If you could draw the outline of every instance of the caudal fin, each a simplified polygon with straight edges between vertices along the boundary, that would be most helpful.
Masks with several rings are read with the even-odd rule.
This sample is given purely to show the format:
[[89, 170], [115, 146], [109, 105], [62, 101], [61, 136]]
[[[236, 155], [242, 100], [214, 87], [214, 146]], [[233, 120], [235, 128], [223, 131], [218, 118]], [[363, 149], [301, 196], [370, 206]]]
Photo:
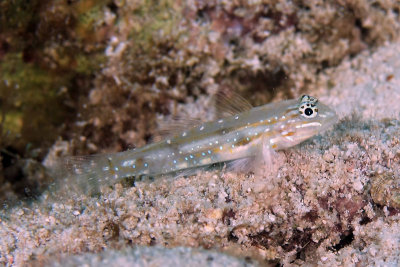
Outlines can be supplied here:
[[65, 191], [77, 193], [93, 194], [98, 192], [102, 186], [108, 186], [116, 183], [117, 182], [111, 171], [105, 168], [109, 164], [107, 155], [103, 154], [98, 154], [100, 155], [74, 156], [66, 157], [59, 160], [54, 166], [50, 166], [50, 172], [56, 177], [56, 181], [54, 184], [55, 190], [60, 191]]

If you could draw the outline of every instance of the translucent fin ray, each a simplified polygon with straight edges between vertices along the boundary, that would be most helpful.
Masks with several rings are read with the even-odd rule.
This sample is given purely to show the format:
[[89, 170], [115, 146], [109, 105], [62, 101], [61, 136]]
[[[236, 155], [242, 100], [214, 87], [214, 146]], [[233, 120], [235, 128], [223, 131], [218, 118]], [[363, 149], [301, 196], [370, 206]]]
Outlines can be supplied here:
[[173, 116], [172, 119], [165, 122], [160, 122], [159, 125], [158, 130], [154, 135], [151, 140], [151, 142], [158, 142], [164, 139], [170, 138], [175, 136], [186, 130], [197, 126], [205, 122], [202, 121], [202, 120], [194, 118], [186, 118], [179, 116]]
[[254, 171], [255, 166], [254, 163], [254, 157], [247, 157], [249, 158], [244, 158], [230, 161], [226, 163], [226, 170], [229, 171], [241, 173], [247, 173], [253, 171]]
[[56, 179], [56, 189], [65, 190], [72, 192], [95, 193], [99, 192], [100, 187], [115, 184], [115, 180], [105, 174], [101, 167], [107, 165], [107, 154], [98, 154], [100, 155], [71, 156], [60, 159], [53, 168]]
[[250, 103], [241, 96], [238, 94], [232, 91], [224, 90], [220, 90], [215, 96], [216, 101], [217, 117], [221, 118], [238, 114], [247, 111], [251, 110], [253, 107]]

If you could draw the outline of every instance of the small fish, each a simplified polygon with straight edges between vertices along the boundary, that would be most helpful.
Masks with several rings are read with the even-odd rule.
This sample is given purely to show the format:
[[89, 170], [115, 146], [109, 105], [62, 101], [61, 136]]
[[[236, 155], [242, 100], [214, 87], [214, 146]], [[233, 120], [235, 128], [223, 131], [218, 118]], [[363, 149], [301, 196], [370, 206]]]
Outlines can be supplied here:
[[162, 141], [151, 144], [138, 149], [118, 153], [78, 157], [71, 157], [67, 162], [70, 169], [78, 179], [88, 179], [100, 184], [111, 184], [123, 178], [129, 177], [148, 176], [155, 176], [209, 166], [221, 162], [227, 162], [254, 157], [267, 151], [279, 150], [292, 147], [326, 129], [335, 123], [337, 119], [336, 112], [320, 102], [315, 98], [304, 94], [299, 100], [288, 100], [252, 108], [245, 100], [235, 100], [228, 108], [230, 115], [216, 120], [199, 124], [174, 135]]

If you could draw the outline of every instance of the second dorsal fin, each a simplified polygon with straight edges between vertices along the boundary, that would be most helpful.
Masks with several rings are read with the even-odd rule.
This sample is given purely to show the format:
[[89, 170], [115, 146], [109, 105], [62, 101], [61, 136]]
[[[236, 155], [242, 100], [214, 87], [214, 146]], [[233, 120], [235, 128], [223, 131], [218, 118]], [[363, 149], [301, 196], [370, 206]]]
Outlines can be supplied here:
[[[234, 91], [226, 90], [220, 90], [214, 95], [214, 99], [216, 114], [215, 119], [223, 118], [247, 111], [253, 108], [251, 104], [246, 100]], [[153, 142], [158, 142], [164, 139], [172, 137], [179, 134], [184, 131], [197, 126], [207, 121], [202, 119], [178, 116], [174, 116], [167, 121], [161, 121], [159, 124], [159, 128], [157, 132], [150, 141]]]
[[158, 142], [164, 139], [172, 137], [181, 133], [181, 132], [190, 129], [203, 123], [205, 122], [201, 120], [196, 118], [190, 118], [178, 116], [174, 116], [169, 120], [164, 122], [160, 122], [159, 125], [157, 133], [154, 135], [151, 141], [154, 142]]

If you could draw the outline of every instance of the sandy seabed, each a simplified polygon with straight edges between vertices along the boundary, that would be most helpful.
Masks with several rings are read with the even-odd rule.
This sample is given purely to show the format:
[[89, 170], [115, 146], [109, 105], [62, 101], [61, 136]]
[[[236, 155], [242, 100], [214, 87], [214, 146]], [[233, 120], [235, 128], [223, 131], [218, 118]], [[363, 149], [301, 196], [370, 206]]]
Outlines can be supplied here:
[[200, 173], [187, 178], [170, 178], [138, 182], [135, 187], [124, 187], [118, 184], [93, 197], [68, 192], [58, 200], [44, 195], [41, 200], [27, 207], [15, 207], [2, 212], [0, 227], [0, 262], [6, 265], [70, 265], [118, 263], [128, 263], [150, 266], [152, 262], [162, 262], [170, 266], [183, 263], [183, 259], [190, 258], [193, 266], [207, 265], [213, 266], [230, 264], [240, 266], [277, 264], [292, 265], [361, 266], [398, 266], [400, 262], [399, 184], [400, 180], [400, 42], [385, 44], [375, 51], [366, 51], [351, 60], [346, 60], [336, 68], [329, 69], [324, 75], [334, 82], [332, 89], [320, 88], [308, 93], [316, 96], [323, 102], [336, 109], [340, 119], [333, 128], [295, 147], [278, 153], [279, 169], [276, 176], [266, 177], [217, 171]]

